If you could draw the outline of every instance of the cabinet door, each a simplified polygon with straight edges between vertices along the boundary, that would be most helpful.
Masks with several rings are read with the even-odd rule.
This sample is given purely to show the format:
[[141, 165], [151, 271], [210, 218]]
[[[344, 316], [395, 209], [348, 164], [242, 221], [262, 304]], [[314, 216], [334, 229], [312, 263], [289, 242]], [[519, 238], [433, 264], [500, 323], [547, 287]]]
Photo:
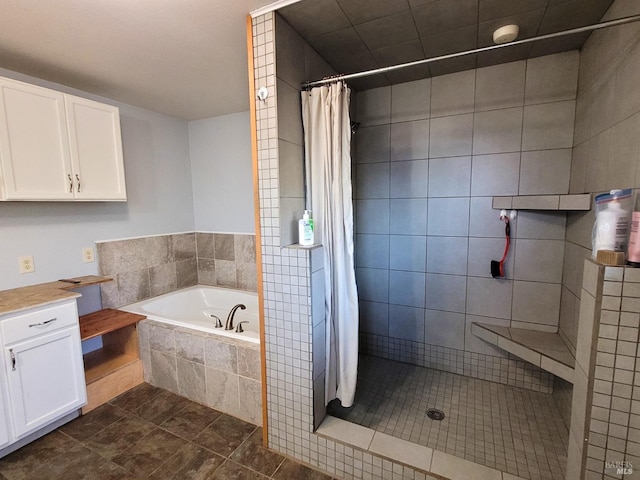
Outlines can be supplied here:
[[70, 189], [70, 181], [72, 173], [69, 154], [69, 145], [63, 94], [47, 89], [7, 79], [0, 79], [0, 155], [1, 181], [0, 200], [73, 200], [73, 194]]
[[75, 190], [75, 198], [81, 200], [126, 200], [126, 193], [119, 113], [118, 108], [108, 105], [69, 95], [65, 95], [65, 99], [70, 140], [70, 150], [74, 174]]
[[[4, 379], [0, 379], [0, 449], [13, 442], [14, 438], [10, 427], [8, 402], [7, 397], [6, 386]], [[0, 359], [0, 365], [4, 362]]]
[[7, 373], [13, 425], [16, 438], [24, 436], [86, 404], [86, 395], [79, 328], [77, 327], [67, 328], [5, 347], [5, 369]]

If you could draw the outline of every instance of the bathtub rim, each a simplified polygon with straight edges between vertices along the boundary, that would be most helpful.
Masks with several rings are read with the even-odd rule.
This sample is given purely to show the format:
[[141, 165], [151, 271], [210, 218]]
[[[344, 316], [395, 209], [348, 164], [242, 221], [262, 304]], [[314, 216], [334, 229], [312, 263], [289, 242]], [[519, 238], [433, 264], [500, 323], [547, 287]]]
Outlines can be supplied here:
[[[258, 332], [246, 332], [254, 334], [256, 336], [243, 335], [232, 330], [227, 331], [210, 327], [203, 327], [186, 322], [147, 312], [135, 307], [141, 307], [155, 300], [171, 296], [181, 292], [202, 289], [209, 289], [233, 292], [239, 292], [253, 296], [258, 300], [258, 293], [235, 288], [197, 284], [151, 297], [119, 307], [120, 310], [143, 315], [149, 320], [153, 320], [172, 327], [212, 334], [222, 338], [239, 342], [260, 346], [261, 330], [259, 311], [256, 320]], [[259, 301], [257, 305], [259, 309]]]

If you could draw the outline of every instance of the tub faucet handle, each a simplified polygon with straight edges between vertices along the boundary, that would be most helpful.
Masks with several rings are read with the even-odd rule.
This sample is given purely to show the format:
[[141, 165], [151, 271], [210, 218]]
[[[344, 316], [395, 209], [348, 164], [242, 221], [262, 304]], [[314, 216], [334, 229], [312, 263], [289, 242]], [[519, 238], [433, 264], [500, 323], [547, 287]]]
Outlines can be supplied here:
[[210, 317], [214, 319], [215, 319], [215, 323], [214, 327], [217, 328], [222, 328], [223, 326], [220, 318], [217, 316], [213, 314], [210, 314]]
[[238, 323], [235, 330], [236, 333], [243, 333], [244, 331], [243, 327], [242, 326], [243, 323], [249, 323], [249, 321], [242, 321]]

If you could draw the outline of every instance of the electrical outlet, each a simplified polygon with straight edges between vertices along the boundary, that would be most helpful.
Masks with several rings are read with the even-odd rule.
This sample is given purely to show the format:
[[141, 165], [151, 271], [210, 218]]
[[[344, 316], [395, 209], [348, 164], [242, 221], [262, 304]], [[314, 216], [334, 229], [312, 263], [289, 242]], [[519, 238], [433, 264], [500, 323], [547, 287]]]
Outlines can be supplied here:
[[91, 263], [95, 261], [94, 251], [93, 247], [87, 247], [83, 248], [82, 253], [84, 263]]
[[35, 268], [33, 256], [29, 255], [25, 256], [18, 257], [19, 266], [19, 270], [21, 274], [27, 273], [31, 273], [35, 271]]

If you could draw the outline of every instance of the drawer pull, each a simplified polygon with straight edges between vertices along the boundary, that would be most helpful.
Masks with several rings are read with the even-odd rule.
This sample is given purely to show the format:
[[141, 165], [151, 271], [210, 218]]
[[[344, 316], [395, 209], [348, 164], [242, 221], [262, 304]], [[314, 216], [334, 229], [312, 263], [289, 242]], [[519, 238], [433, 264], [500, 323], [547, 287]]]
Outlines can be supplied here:
[[33, 324], [29, 324], [29, 328], [33, 327], [42, 326], [48, 324], [57, 320], [57, 318], [53, 318], [46, 321], [38, 323]]
[[15, 371], [16, 369], [16, 359], [13, 349], [9, 349], [11, 361], [12, 363], [12, 370]]

